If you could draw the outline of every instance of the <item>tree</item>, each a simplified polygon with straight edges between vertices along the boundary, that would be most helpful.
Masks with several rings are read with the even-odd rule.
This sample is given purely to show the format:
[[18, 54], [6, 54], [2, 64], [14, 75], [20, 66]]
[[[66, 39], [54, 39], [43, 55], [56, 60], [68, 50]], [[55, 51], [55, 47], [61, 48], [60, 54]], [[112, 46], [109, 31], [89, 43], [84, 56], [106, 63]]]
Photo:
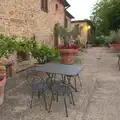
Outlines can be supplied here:
[[96, 27], [96, 29], [98, 32], [106, 35], [107, 34], [112, 30], [116, 30], [115, 31], [119, 29], [120, 27], [120, 0], [101, 0], [97, 2], [94, 7], [93, 10], [91, 17], [90, 17], [92, 22], [93, 22]]

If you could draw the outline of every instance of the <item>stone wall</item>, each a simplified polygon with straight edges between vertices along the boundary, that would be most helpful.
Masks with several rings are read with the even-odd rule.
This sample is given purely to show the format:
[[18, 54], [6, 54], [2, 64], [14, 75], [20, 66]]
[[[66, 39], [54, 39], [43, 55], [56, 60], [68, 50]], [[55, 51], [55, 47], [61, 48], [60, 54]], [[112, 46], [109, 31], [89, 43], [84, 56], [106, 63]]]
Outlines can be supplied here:
[[[61, 4], [56, 0], [48, 0], [48, 13], [41, 11], [41, 5], [40, 1], [42, 0], [0, 0], [0, 33], [2, 33], [6, 35], [13, 35], [21, 36], [32, 37], [32, 36], [34, 33], [39, 43], [42, 42], [44, 43], [53, 45], [53, 30], [54, 24], [57, 22], [61, 22], [59, 23], [64, 24], [64, 8], [62, 4]], [[56, 3], [59, 6], [57, 10], [56, 9]]]
[[[0, 0], [0, 34], [3, 34], [8, 36], [11, 35], [21, 36], [32, 37], [34, 34], [38, 43], [42, 43], [50, 45], [54, 45], [54, 41], [53, 30], [55, 23], [60, 22], [58, 23], [64, 24], [64, 6], [57, 1], [59, 0], [48, 0], [48, 12], [43, 12], [41, 9], [41, 0]], [[12, 59], [16, 60], [16, 55], [12, 55]], [[56, 10], [56, 4], [58, 4], [58, 8]]]
[[67, 26], [68, 30], [71, 30], [71, 19], [70, 18], [66, 16], [67, 22]]

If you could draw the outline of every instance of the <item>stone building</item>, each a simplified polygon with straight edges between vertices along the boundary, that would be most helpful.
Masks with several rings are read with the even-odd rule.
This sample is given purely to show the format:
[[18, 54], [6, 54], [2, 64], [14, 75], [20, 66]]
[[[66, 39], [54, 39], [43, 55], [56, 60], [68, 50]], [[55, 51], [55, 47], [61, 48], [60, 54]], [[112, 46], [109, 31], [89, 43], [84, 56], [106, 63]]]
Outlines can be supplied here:
[[[19, 37], [23, 36], [26, 37], [31, 38], [34, 34], [36, 39], [36, 40], [38, 43], [42, 43], [54, 46], [54, 37], [53, 33], [54, 25], [58, 22], [63, 25], [64, 25], [65, 16], [64, 11], [65, 8], [63, 7], [68, 6], [69, 6], [68, 2], [63, 0], [0, 0], [0, 34], [3, 34], [8, 36], [11, 35], [15, 35]], [[16, 61], [15, 65], [18, 67], [15, 67], [16, 69], [21, 67], [18, 66], [21, 65], [26, 66], [22, 63], [18, 63], [17, 60], [17, 54], [15, 53], [16, 54], [12, 55], [10, 59], [14, 59]], [[30, 58], [26, 60], [25, 59], [27, 65], [30, 59]], [[64, 4], [65, 2], [65, 5]], [[24, 62], [24, 59], [23, 60]]]
[[53, 30], [55, 23], [59, 22], [60, 24], [64, 24], [64, 5], [63, 0], [0, 0], [0, 33], [2, 33], [6, 35], [12, 35], [21, 36], [32, 37], [33, 35], [33, 33], [36, 37], [38, 42], [43, 43], [49, 44], [53, 45]]
[[65, 27], [69, 29], [70, 30], [72, 26], [71, 25], [71, 19], [73, 19], [75, 17], [72, 15], [66, 10], [66, 16], [65, 23]]
[[85, 45], [86, 45], [86, 43], [93, 39], [94, 39], [95, 35], [95, 29], [91, 21], [86, 19], [87, 20], [79, 20], [71, 21], [71, 24], [72, 28], [76, 25], [78, 24], [81, 28], [81, 34], [79, 38], [81, 42]]

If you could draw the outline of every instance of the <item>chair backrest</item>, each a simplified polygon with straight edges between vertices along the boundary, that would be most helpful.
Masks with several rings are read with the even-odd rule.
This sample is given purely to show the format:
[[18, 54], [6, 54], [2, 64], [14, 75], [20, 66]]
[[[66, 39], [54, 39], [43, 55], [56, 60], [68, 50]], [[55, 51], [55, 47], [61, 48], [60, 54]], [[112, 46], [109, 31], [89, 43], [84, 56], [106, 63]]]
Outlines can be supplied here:
[[27, 70], [26, 73], [26, 80], [31, 87], [33, 86], [31, 85], [38, 83], [38, 85], [41, 81], [41, 83], [45, 81], [45, 75], [42, 74], [42, 72], [39, 72], [35, 71], [35, 68], [31, 68]]

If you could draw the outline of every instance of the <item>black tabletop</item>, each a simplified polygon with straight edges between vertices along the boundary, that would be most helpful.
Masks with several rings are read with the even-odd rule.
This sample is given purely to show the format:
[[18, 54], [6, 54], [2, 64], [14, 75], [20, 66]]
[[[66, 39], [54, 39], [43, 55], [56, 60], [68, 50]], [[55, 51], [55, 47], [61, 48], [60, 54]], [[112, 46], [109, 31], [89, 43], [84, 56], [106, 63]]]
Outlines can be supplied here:
[[68, 65], [56, 63], [46, 63], [46, 64], [39, 66], [35, 68], [35, 71], [39, 72], [43, 72], [52, 73], [65, 75], [72, 76], [78, 75], [84, 67], [82, 66], [72, 65]]

